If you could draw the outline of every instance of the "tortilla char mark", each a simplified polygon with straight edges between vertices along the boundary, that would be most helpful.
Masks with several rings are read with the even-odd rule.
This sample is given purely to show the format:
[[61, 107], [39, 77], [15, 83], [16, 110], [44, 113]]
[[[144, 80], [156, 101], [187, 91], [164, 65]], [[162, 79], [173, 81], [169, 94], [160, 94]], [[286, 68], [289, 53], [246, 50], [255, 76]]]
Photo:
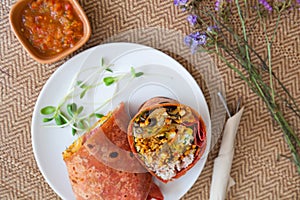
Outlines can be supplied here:
[[[97, 124], [92, 131], [87, 133], [76, 141], [63, 153], [73, 191], [77, 199], [100, 199], [98, 200], [107, 199], [132, 199], [143, 200], [147, 199], [148, 194], [151, 188], [152, 182], [152, 177], [150, 173], [132, 173], [119, 170], [109, 167], [98, 160], [95, 156], [91, 154], [89, 147], [85, 143], [99, 135], [104, 134], [117, 146], [126, 150], [130, 149], [127, 137], [126, 128], [129, 120], [126, 118], [123, 103], [121, 103], [119, 107], [114, 110], [107, 119], [100, 124]], [[99, 147], [92, 147], [95, 148], [101, 148], [100, 144]]]

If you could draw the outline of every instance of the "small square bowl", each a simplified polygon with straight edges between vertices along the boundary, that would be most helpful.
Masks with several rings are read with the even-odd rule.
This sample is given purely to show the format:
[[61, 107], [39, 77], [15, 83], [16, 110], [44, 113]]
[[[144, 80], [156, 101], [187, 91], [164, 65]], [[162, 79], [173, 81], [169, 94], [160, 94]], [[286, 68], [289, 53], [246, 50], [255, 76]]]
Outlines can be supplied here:
[[23, 10], [27, 7], [29, 3], [34, 0], [19, 0], [11, 7], [10, 14], [9, 18], [12, 29], [17, 38], [28, 53], [37, 61], [44, 64], [48, 63], [52, 63], [57, 61], [67, 56], [72, 53], [78, 49], [87, 42], [91, 34], [91, 29], [90, 24], [83, 10], [77, 1], [78, 0], [64, 0], [71, 4], [73, 8], [73, 12], [78, 16], [82, 23], [83, 27], [83, 34], [81, 38], [73, 46], [53, 55], [46, 55], [42, 53], [32, 45], [29, 41], [24, 35], [22, 31], [22, 16]]

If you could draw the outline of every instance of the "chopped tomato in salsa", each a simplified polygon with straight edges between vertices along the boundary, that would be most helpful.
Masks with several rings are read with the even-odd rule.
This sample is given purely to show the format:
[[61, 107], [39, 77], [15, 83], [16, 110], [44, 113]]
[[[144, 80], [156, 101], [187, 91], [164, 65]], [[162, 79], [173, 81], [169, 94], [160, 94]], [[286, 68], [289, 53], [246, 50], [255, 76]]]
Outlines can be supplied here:
[[72, 5], [69, 2], [61, 0], [32, 0], [24, 10], [22, 14], [22, 31], [25, 36], [34, 47], [40, 52], [45, 55], [54, 55], [74, 46], [83, 36], [83, 26], [82, 22], [73, 9]]

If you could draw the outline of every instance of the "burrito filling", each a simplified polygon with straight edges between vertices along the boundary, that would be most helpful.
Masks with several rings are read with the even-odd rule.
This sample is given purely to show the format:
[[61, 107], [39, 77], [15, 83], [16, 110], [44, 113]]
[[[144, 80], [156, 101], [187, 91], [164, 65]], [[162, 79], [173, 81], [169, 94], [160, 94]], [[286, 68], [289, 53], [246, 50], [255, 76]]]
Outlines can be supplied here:
[[165, 180], [169, 180], [177, 174], [178, 172], [187, 167], [192, 163], [195, 157], [195, 153], [199, 147], [195, 143], [195, 136], [197, 133], [199, 126], [199, 120], [197, 116], [195, 116], [190, 108], [181, 104], [180, 106], [165, 106], [156, 108], [143, 112], [134, 119], [133, 131], [134, 139], [134, 145], [140, 158], [150, 170], [154, 172], [156, 175]]

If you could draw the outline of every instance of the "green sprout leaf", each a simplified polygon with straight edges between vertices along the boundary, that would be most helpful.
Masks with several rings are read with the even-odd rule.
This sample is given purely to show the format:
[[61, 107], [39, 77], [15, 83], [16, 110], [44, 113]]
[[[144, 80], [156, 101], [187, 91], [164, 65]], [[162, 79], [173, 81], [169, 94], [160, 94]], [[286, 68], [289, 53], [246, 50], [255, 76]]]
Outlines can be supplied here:
[[104, 82], [106, 86], [108, 86], [112, 84], [119, 79], [116, 78], [118, 77], [114, 77], [108, 76], [110, 77], [106, 77], [103, 79], [103, 83]]
[[74, 114], [77, 110], [77, 106], [76, 103], [69, 104], [71, 105], [71, 110]]
[[61, 125], [65, 124], [65, 122], [63, 118], [59, 115], [54, 118], [56, 123], [56, 125], [60, 126]]
[[76, 112], [77, 112], [77, 116], [78, 115], [83, 111], [83, 106], [80, 106]]
[[67, 111], [70, 116], [73, 117], [73, 114], [72, 110], [71, 106], [72, 108], [71, 104], [68, 104], [67, 107]]
[[133, 77], [135, 77], [135, 73], [136, 75], [135, 70], [132, 66], [130, 70]]
[[102, 67], [106, 67], [105, 70], [109, 72], [113, 72], [113, 70], [107, 66], [105, 66], [104, 59], [105, 58], [101, 58], [101, 65]]
[[113, 72], [114, 71], [110, 68], [106, 68], [105, 70], [109, 72]]
[[85, 126], [83, 120], [80, 120], [78, 123], [78, 127], [81, 129], [85, 129]]
[[56, 107], [52, 106], [47, 106], [45, 107], [40, 110], [41, 114], [46, 115], [48, 115], [54, 113], [56, 111]]
[[43, 122], [49, 122], [53, 120], [53, 118], [43, 118]]
[[141, 72], [139, 72], [135, 74], [135, 77], [139, 77], [143, 75], [145, 73]]
[[132, 66], [131, 69], [131, 73], [133, 77], [139, 77], [143, 75], [145, 73], [141, 72], [138, 72], [136, 73], [134, 68]]
[[83, 89], [87, 87], [85, 84], [81, 84], [84, 82], [83, 81], [77, 81], [77, 86], [81, 86], [79, 87]]
[[83, 90], [80, 94], [80, 99], [82, 99], [85, 95], [89, 88], [86, 84], [82, 84], [82, 81], [77, 81], [77, 85], [80, 86], [81, 90], [82, 88]]
[[[78, 131], [74, 128], [72, 128], [72, 135], [74, 136], [77, 132]], [[76, 123], [74, 123], [73, 126], [76, 127], [77, 127]]]
[[94, 113], [94, 116], [100, 119], [101, 118], [105, 115], [97, 113], [96, 113]]
[[87, 89], [83, 90], [80, 94], [80, 99], [82, 99], [85, 95], [87, 91]]
[[67, 107], [67, 111], [70, 116], [73, 117], [77, 111], [77, 107], [76, 103], [71, 103], [73, 104], [68, 104]]

